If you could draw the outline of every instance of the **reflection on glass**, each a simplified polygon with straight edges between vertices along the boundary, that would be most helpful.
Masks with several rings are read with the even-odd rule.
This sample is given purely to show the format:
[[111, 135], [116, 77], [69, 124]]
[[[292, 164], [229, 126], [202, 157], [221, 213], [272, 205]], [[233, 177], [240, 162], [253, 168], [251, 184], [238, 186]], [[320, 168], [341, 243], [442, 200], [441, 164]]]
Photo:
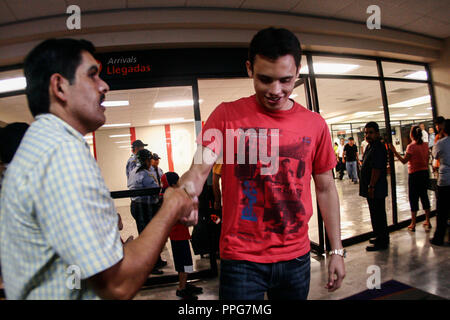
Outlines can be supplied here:
[[[379, 124], [381, 133], [385, 133], [384, 112], [378, 108], [382, 103], [379, 81], [357, 80], [316, 79], [320, 111], [329, 126], [333, 143], [340, 144], [340, 140], [344, 138], [344, 145], [348, 142], [349, 137], [353, 137], [359, 153], [364, 139], [364, 125], [370, 121], [375, 121]], [[335, 171], [335, 181], [340, 201], [342, 239], [347, 239], [354, 236], [372, 231], [369, 208], [366, 199], [359, 196], [359, 184], [354, 184], [345, 172], [343, 179], [339, 180], [339, 174]], [[386, 206], [389, 224], [393, 222], [389, 199], [387, 197]]]
[[[392, 137], [393, 144], [398, 152], [404, 155], [408, 144], [411, 143], [410, 132], [412, 126], [422, 124], [425, 132], [423, 136], [427, 144], [431, 133], [433, 132], [433, 125], [430, 98], [427, 85], [420, 83], [412, 83], [389, 81], [385, 83], [388, 95], [389, 111], [391, 119]], [[408, 191], [408, 172], [407, 165], [403, 165], [397, 158], [395, 160], [398, 220], [400, 222], [411, 218]], [[432, 211], [435, 207], [435, 193], [429, 189], [428, 194], [430, 200]], [[424, 213], [420, 209], [419, 214]], [[431, 166], [430, 168], [430, 178], [431, 176]]]
[[[315, 74], [357, 75], [372, 76], [378, 76], [378, 70], [377, 72], [376, 62], [372, 60], [353, 59], [345, 58], [340, 58], [320, 56], [313, 56], [313, 66]], [[308, 65], [303, 65], [300, 73], [308, 73]]]
[[424, 65], [418, 65], [399, 63], [387, 62], [383, 61], [382, 64], [383, 72], [385, 77], [399, 78], [419, 80], [427, 80], [428, 78]]

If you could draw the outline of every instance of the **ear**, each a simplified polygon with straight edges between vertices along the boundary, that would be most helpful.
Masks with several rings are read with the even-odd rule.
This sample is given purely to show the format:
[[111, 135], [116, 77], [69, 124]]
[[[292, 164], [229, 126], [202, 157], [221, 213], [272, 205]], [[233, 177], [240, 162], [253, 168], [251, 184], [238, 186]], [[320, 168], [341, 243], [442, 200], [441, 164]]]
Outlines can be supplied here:
[[252, 65], [250, 61], [248, 59], [246, 62], [246, 67], [248, 75], [251, 78], [253, 78], [253, 74]]
[[50, 100], [53, 98], [57, 99], [63, 102], [67, 102], [67, 96], [69, 83], [67, 79], [66, 79], [61, 75], [57, 73], [51, 75], [49, 83], [49, 92]]

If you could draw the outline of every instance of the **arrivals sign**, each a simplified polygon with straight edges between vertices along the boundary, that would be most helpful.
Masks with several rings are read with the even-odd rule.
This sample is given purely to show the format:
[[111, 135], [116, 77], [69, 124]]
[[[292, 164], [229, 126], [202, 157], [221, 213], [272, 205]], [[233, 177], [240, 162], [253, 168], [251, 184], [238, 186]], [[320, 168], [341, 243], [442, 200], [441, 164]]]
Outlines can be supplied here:
[[194, 77], [215, 77], [219, 76], [246, 77], [245, 61], [247, 60], [247, 48], [227, 48], [223, 49], [213, 48], [187, 48], [185, 49], [158, 49], [142, 51], [117, 52], [109, 53], [100, 53], [95, 56], [101, 64], [101, 71], [100, 75], [105, 81], [110, 80], [148, 80]]

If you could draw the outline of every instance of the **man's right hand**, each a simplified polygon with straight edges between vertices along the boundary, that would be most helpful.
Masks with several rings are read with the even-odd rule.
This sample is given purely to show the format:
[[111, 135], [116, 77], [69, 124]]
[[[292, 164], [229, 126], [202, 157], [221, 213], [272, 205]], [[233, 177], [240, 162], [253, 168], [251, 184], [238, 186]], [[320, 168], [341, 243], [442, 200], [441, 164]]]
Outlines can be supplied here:
[[177, 213], [177, 220], [181, 221], [189, 217], [196, 206], [195, 201], [188, 195], [184, 189], [180, 188], [174, 188], [170, 187], [165, 190], [163, 203], [167, 203], [173, 205]]

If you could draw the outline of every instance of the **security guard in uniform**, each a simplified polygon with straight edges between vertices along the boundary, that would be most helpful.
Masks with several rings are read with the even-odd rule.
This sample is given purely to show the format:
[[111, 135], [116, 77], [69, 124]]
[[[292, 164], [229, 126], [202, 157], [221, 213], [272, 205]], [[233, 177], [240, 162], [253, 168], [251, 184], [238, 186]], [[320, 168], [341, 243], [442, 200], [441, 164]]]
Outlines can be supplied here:
[[146, 146], [148, 146], [148, 144], [144, 144], [141, 140], [135, 140], [132, 144], [132, 154], [128, 160], [126, 165], [126, 169], [127, 183], [128, 183], [130, 173], [135, 167], [139, 165], [139, 163], [137, 159], [137, 155], [138, 151], [142, 150]]
[[[137, 152], [136, 156], [139, 164], [130, 172], [127, 187], [132, 190], [151, 188], [160, 188], [153, 178], [149, 170], [151, 166], [151, 162], [153, 155], [148, 149], [142, 149]], [[140, 196], [131, 198], [131, 213], [136, 222], [138, 233], [140, 234], [156, 213], [153, 209], [154, 205], [159, 201], [159, 190], [156, 195]], [[160, 256], [151, 274], [163, 274], [163, 271], [157, 269], [164, 266]]]
[[[128, 184], [128, 188], [132, 190], [150, 188], [159, 188], [158, 184], [154, 180], [151, 175], [149, 170], [151, 165], [152, 153], [146, 149], [142, 149], [137, 152], [137, 159], [139, 163], [129, 174]], [[136, 222], [139, 235], [143, 231], [145, 227], [150, 221], [153, 215], [152, 209], [152, 205], [158, 198], [158, 196], [149, 195], [147, 196], [131, 197], [131, 213]]]

